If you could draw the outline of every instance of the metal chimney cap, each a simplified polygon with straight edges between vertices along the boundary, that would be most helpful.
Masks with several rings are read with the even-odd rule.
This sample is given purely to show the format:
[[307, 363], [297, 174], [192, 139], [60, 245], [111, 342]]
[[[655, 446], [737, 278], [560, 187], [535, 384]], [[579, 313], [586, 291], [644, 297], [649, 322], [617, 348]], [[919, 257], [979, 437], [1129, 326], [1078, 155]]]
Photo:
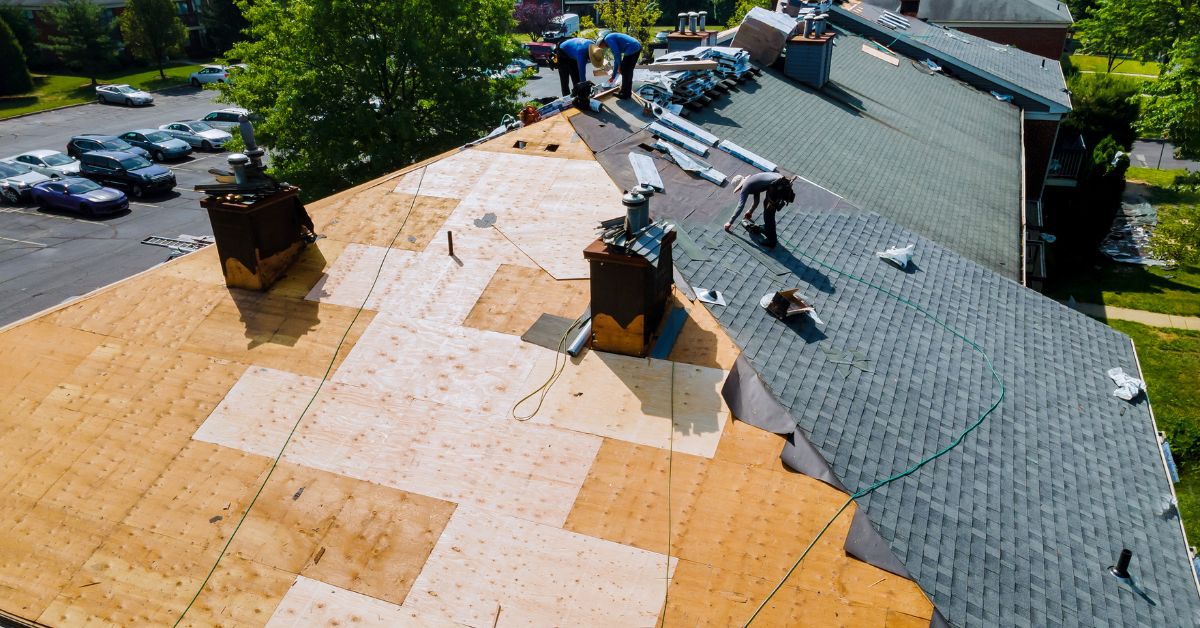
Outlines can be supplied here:
[[655, 190], [652, 186], [645, 184], [640, 184], [630, 191], [632, 195], [639, 195], [647, 198], [653, 195]]
[[228, 156], [228, 163], [232, 166], [244, 166], [250, 164], [250, 159], [247, 155], [240, 153], [234, 153]]
[[647, 203], [647, 198], [636, 190], [628, 191], [622, 196], [622, 204], [628, 207], [633, 207]]

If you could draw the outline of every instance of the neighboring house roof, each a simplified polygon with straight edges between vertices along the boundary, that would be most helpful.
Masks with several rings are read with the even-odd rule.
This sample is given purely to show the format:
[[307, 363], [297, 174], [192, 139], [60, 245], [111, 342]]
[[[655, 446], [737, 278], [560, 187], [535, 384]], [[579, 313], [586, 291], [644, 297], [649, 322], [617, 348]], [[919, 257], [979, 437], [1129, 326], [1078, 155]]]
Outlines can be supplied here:
[[[1128, 626], [1184, 623], [1200, 616], [1200, 600], [1178, 518], [1158, 515], [1171, 490], [1148, 404], [1118, 401], [1106, 371], [1118, 366], [1135, 375], [1140, 371], [1129, 337], [1019, 285], [878, 214], [861, 209], [812, 182], [796, 181], [796, 204], [778, 213], [780, 246], [768, 253], [751, 244], [740, 225], [731, 236], [721, 229], [734, 194], [662, 164], [665, 191], [651, 198], [651, 215], [676, 219], [681, 232], [674, 262], [690, 285], [719, 291], [727, 305], [709, 307], [769, 391], [788, 411], [794, 442], [809, 441], [832, 472], [825, 481], [854, 491], [901, 471], [950, 443], [999, 399], [1000, 389], [987, 364], [993, 363], [1006, 392], [998, 407], [957, 448], [912, 474], [858, 501], [891, 556], [867, 556], [873, 564], [914, 577], [951, 625], [1091, 625], [1098, 616]], [[635, 182], [626, 156], [648, 141], [645, 132], [630, 133], [611, 121], [578, 116], [573, 123], [620, 186]], [[762, 295], [797, 287], [824, 323], [803, 319], [778, 322], [759, 305]], [[1137, 583], [1155, 603], [1147, 603], [1106, 571], [1125, 547], [1133, 549]], [[875, 252], [915, 244], [914, 266], [905, 272], [878, 258]], [[709, 159], [722, 172], [745, 173], [733, 158], [714, 150]], [[978, 345], [981, 355], [951, 329]], [[904, 300], [939, 319], [926, 318]]]
[[830, 16], [835, 23], [860, 35], [873, 38], [879, 43], [893, 50], [919, 60], [932, 58], [956, 76], [972, 84], [1015, 96], [1017, 104], [1030, 111], [1064, 113], [1070, 110], [1071, 103], [1061, 65], [1057, 59], [1049, 59], [963, 32], [927, 23], [917, 19], [908, 19], [909, 28], [902, 30], [892, 29], [877, 22], [886, 10], [866, 3], [850, 3], [844, 6], [833, 6]]
[[850, 202], [888, 217], [1016, 281], [1021, 277], [1021, 129], [1019, 109], [949, 78], [924, 72], [904, 58], [897, 67], [861, 51], [866, 39], [844, 35], [834, 49], [830, 83], [816, 92], [767, 69], [754, 85], [693, 114], [691, 119], [715, 134], [747, 148], [847, 198]]
[[936, 22], [966, 22], [970, 23], [989, 22], [1024, 24], [1059, 24], [1065, 27], [1071, 25], [1074, 21], [1066, 3], [1054, 0], [921, 0], [917, 14], [919, 18]]

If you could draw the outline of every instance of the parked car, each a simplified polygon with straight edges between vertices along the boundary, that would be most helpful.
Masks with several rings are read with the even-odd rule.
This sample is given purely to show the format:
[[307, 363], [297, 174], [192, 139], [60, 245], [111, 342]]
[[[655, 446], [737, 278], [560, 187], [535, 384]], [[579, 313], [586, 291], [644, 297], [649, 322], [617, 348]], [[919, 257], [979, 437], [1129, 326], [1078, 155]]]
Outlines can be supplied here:
[[79, 173], [79, 163], [76, 159], [57, 151], [40, 149], [9, 157], [0, 161], [20, 163], [39, 173], [49, 176], [70, 176]]
[[539, 66], [530, 59], [514, 59], [504, 68], [503, 72], [504, 76], [511, 77], [529, 77], [537, 74]]
[[231, 82], [233, 75], [240, 71], [244, 71], [247, 67], [243, 64], [236, 64], [231, 66], [211, 65], [206, 65], [199, 70], [192, 73], [189, 77], [189, 83], [194, 87], [199, 87], [202, 85], [207, 84]]
[[249, 111], [241, 108], [226, 108], [211, 112], [203, 117], [201, 120], [211, 126], [222, 130], [229, 131], [239, 128], [239, 115], [250, 115]]
[[539, 65], [546, 66], [551, 66], [555, 52], [555, 44], [544, 42], [530, 42], [523, 45], [526, 50], [529, 54], [531, 59]]
[[150, 193], [170, 191], [176, 185], [176, 179], [173, 172], [167, 168], [153, 163], [143, 157], [129, 153], [116, 151], [93, 151], [81, 155], [81, 175], [100, 184], [128, 190], [133, 197], [140, 198]]
[[29, 197], [33, 186], [39, 183], [52, 180], [52, 177], [36, 172], [27, 166], [19, 163], [12, 163], [0, 162], [0, 197], [6, 202], [14, 205]]
[[120, 139], [148, 151], [153, 159], [160, 162], [169, 159], [180, 159], [192, 153], [192, 147], [186, 142], [157, 129], [138, 129], [119, 135]]
[[97, 101], [101, 103], [111, 103], [124, 104], [128, 106], [142, 106], [152, 104], [154, 100], [153, 95], [126, 84], [102, 85], [96, 87]]
[[64, 209], [77, 212], [88, 216], [94, 216], [117, 213], [128, 209], [129, 205], [128, 199], [124, 193], [115, 189], [104, 187], [88, 178], [72, 177], [56, 180], [43, 182], [33, 186], [31, 193], [32, 200], [42, 208]]
[[159, 126], [159, 129], [178, 139], [183, 140], [193, 147], [205, 150], [221, 149], [232, 137], [230, 133], [213, 127], [203, 121], [180, 121]]
[[150, 153], [142, 148], [134, 146], [115, 136], [110, 135], [82, 134], [71, 138], [67, 145], [67, 154], [77, 159], [82, 153], [98, 150], [109, 150], [133, 153], [146, 158], [150, 158]]

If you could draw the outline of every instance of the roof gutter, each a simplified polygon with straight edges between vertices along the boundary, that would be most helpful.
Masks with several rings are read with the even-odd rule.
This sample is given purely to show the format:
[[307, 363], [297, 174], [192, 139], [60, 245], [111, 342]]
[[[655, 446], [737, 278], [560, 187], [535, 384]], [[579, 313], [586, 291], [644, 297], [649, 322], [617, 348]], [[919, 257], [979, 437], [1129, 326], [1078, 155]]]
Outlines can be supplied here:
[[1020, 260], [1020, 282], [1022, 286], [1028, 286], [1027, 277], [1027, 262], [1028, 230], [1026, 206], [1027, 189], [1026, 180], [1025, 118], [1023, 108], [1021, 111], [1019, 127], [1020, 147], [1020, 163], [1019, 174], [1020, 186], [1019, 190], [1020, 224], [1019, 228], [1020, 242], [1019, 248]]
[[[888, 31], [884, 32], [877, 28], [874, 23], [840, 6], [833, 6], [830, 14], [841, 18], [840, 23], [844, 25], [848, 22], [868, 31], [872, 36], [890, 37], [922, 52], [943, 65], [961, 68], [979, 78], [985, 80], [1043, 106], [1052, 114], [1067, 114], [1071, 109], [1017, 85], [941, 51], [927, 46], [899, 32]], [[859, 31], [860, 36], [865, 34]]]

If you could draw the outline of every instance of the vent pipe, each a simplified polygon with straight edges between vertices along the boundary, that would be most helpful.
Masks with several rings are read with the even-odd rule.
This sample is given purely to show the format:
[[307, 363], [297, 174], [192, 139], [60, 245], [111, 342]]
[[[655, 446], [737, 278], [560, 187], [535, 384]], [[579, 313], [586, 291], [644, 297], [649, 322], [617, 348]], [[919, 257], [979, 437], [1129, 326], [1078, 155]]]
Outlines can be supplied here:
[[686, 12], [680, 12], [678, 15], [679, 24], [678, 27], [678, 32], [682, 33], [686, 31], [686, 26], [688, 15]]
[[1123, 549], [1120, 554], [1117, 564], [1109, 568], [1111, 574], [1122, 580], [1130, 580], [1130, 575], [1128, 572], [1128, 567], [1131, 561], [1132, 553], [1130, 549]]
[[248, 182], [248, 176], [246, 170], [247, 166], [251, 163], [251, 159], [247, 155], [239, 153], [233, 153], [227, 159], [228, 163], [235, 176], [235, 182], [239, 185], [246, 185]]
[[700, 11], [699, 14], [699, 30], [702, 32], [706, 32], [706, 23], [707, 11]]
[[825, 34], [827, 15], [823, 14], [816, 16], [813, 20], [813, 33], [815, 37], [819, 37]]
[[693, 11], [688, 13], [689, 25], [690, 32], [694, 34], [697, 32], [698, 18], [698, 13]]
[[803, 29], [802, 33], [804, 38], [812, 38], [814, 29], [814, 23], [813, 25], [814, 16], [811, 14], [806, 14], [803, 19]]
[[645, 196], [634, 191], [624, 193], [622, 201], [626, 208], [627, 213], [626, 220], [626, 230], [631, 236], [645, 229], [649, 224], [649, 201]]

